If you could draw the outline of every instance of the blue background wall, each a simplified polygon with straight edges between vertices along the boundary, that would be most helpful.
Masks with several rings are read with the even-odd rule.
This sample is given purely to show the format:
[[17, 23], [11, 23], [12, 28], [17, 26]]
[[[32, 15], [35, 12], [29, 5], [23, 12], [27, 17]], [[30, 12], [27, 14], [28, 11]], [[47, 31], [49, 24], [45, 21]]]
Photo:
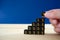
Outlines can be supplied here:
[[[26, 23], [30, 23], [34, 21], [35, 21], [35, 19], [40, 17], [41, 19], [41, 12], [53, 9], [58, 8], [60, 8], [60, 0], [0, 0], [0, 23], [21, 23], [25, 24]], [[45, 22], [48, 23], [49, 23], [48, 19], [47, 18]]]

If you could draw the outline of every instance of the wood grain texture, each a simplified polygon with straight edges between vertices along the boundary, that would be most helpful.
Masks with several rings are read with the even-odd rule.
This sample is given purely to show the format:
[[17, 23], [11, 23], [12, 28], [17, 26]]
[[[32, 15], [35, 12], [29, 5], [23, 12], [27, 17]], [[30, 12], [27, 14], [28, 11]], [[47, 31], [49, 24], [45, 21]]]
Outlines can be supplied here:
[[[32, 25], [30, 24], [11, 24], [13, 25], [9, 24], [1, 24], [0, 27], [0, 40], [60, 40], [60, 35], [59, 35], [56, 33], [55, 32], [53, 29], [52, 25], [50, 24], [46, 24], [45, 27], [45, 35], [30, 35], [24, 34], [24, 29], [26, 29], [28, 25]], [[11, 26], [11, 27], [10, 28], [10, 26]], [[14, 26], [15, 26], [15, 27], [14, 28]]]

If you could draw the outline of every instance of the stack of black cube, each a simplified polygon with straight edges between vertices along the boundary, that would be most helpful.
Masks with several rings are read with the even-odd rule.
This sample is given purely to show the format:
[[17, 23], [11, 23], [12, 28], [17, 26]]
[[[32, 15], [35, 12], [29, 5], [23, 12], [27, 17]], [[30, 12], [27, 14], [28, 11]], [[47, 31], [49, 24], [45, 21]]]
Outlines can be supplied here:
[[32, 22], [32, 26], [28, 26], [28, 27], [29, 28], [24, 30], [24, 34], [39, 34], [44, 35], [45, 31], [45, 24], [44, 20], [45, 20], [42, 14], [42, 18], [38, 18], [37, 17], [36, 22]]

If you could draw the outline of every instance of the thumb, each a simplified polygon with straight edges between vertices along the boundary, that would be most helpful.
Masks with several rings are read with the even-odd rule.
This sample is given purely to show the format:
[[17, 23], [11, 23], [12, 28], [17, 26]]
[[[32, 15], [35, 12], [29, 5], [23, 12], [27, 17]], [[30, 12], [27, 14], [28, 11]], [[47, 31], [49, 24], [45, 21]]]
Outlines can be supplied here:
[[52, 10], [46, 11], [45, 15], [44, 13], [45, 17], [55, 19], [60, 19], [60, 9], [54, 9]]

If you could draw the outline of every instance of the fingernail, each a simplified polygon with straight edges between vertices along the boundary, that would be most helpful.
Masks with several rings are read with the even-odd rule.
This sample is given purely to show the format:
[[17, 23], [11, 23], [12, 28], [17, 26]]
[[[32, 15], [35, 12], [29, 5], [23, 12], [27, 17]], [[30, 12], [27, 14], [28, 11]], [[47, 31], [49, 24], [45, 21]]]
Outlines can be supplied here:
[[43, 14], [47, 17], [49, 17], [49, 13], [45, 12], [47, 13]]
[[51, 14], [52, 13], [46, 12], [44, 15], [47, 17], [49, 17]]
[[44, 15], [46, 16], [44, 17], [50, 18], [54, 18], [54, 14], [50, 12], [46, 12]]
[[55, 30], [56, 32], [60, 32], [60, 28], [56, 28]]

